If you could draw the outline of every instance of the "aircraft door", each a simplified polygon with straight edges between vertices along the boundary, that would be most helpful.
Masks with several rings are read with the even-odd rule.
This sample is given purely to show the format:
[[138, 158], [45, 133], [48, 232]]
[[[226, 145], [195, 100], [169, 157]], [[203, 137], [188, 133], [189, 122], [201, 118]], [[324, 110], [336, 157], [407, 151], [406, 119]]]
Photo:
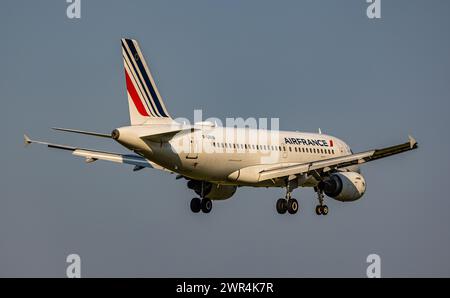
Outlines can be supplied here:
[[198, 131], [197, 133], [192, 127], [189, 136], [189, 151], [187, 155], [186, 154], [186, 159], [196, 159], [198, 158], [198, 154], [201, 147], [201, 143], [202, 139], [203, 138], [199, 137]]

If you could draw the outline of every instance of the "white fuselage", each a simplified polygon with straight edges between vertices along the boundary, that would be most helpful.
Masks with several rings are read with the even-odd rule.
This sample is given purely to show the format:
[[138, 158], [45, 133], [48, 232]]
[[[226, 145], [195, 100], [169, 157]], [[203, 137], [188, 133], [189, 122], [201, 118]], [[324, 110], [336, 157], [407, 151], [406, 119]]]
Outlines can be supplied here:
[[[191, 179], [208, 181], [223, 184], [261, 186], [283, 186], [281, 181], [267, 181], [260, 183], [253, 178], [262, 168], [266, 169], [271, 166], [284, 166], [292, 164], [304, 163], [352, 154], [347, 144], [338, 138], [323, 134], [255, 129], [247, 128], [216, 127], [212, 125], [197, 125], [187, 128], [176, 134], [166, 141], [149, 140], [142, 137], [160, 131], [168, 131], [173, 130], [173, 125], [158, 124], [156, 125], [134, 126], [118, 128], [121, 137], [116, 140], [123, 145], [159, 165], [171, 171], [178, 173]], [[312, 186], [317, 182], [311, 177], [303, 182], [304, 185]]]

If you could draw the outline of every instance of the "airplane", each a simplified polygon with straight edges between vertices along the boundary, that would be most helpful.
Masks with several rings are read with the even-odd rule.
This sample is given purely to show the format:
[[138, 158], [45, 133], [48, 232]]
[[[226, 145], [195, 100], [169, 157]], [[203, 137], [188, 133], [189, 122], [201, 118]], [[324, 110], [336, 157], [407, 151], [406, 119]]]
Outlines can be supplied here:
[[48, 147], [70, 151], [73, 155], [83, 157], [88, 164], [100, 160], [132, 165], [134, 171], [151, 168], [177, 174], [177, 179], [187, 179], [187, 187], [197, 194], [190, 202], [190, 210], [195, 213], [210, 213], [212, 209], [212, 201], [230, 199], [239, 187], [276, 187], [285, 189], [285, 196], [276, 200], [275, 209], [280, 214], [296, 214], [299, 209], [299, 203], [291, 194], [297, 187], [313, 187], [317, 195], [318, 203], [315, 209], [316, 215], [327, 215], [329, 210], [325, 202], [325, 196], [343, 202], [351, 202], [360, 199], [366, 191], [366, 182], [360, 170], [360, 165], [369, 162], [418, 148], [418, 144], [414, 138], [410, 136], [407, 142], [388, 147], [354, 153], [345, 142], [334, 136], [318, 133], [295, 132], [244, 127], [223, 127], [209, 121], [198, 122], [192, 125], [178, 122], [170, 116], [137, 41], [132, 39], [122, 38], [121, 42], [130, 119], [130, 125], [114, 129], [111, 134], [64, 128], [52, 128], [60, 131], [112, 139], [133, 152], [132, 154], [121, 154], [32, 140], [25, 133], [24, 140], [26, 145], [33, 143], [42, 144]]

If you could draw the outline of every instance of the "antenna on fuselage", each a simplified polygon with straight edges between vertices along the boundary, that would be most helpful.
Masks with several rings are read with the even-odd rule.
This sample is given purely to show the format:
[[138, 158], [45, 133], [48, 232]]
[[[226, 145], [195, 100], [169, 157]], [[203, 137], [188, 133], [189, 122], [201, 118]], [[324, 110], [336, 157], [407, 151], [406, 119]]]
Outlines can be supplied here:
[[321, 128], [318, 128], [319, 135], [320, 134], [322, 134]]

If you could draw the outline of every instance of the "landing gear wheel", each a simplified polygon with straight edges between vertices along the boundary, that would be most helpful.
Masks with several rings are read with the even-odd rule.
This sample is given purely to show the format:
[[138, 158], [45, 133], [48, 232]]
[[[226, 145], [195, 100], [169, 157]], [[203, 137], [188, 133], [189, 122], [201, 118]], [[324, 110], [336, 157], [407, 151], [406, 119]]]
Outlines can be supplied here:
[[285, 214], [288, 208], [286, 200], [282, 198], [281, 198], [277, 200], [276, 205], [276, 209], [279, 214]]
[[201, 205], [201, 210], [205, 213], [210, 213], [212, 209], [212, 201], [210, 199], [204, 198], [203, 200], [202, 198]]
[[317, 205], [315, 210], [317, 215], [327, 215], [329, 211], [328, 206], [326, 205]]
[[201, 209], [201, 200], [198, 198], [193, 198], [190, 203], [190, 207], [192, 212], [194, 213], [198, 213]]
[[295, 199], [289, 199], [287, 203], [288, 207], [288, 209], [287, 207], [289, 213], [292, 214], [298, 213], [297, 212], [299, 208], [298, 201]]
[[315, 211], [317, 215], [321, 215], [322, 213], [322, 209], [321, 211], [322, 207], [323, 206], [317, 205], [315, 209]]

